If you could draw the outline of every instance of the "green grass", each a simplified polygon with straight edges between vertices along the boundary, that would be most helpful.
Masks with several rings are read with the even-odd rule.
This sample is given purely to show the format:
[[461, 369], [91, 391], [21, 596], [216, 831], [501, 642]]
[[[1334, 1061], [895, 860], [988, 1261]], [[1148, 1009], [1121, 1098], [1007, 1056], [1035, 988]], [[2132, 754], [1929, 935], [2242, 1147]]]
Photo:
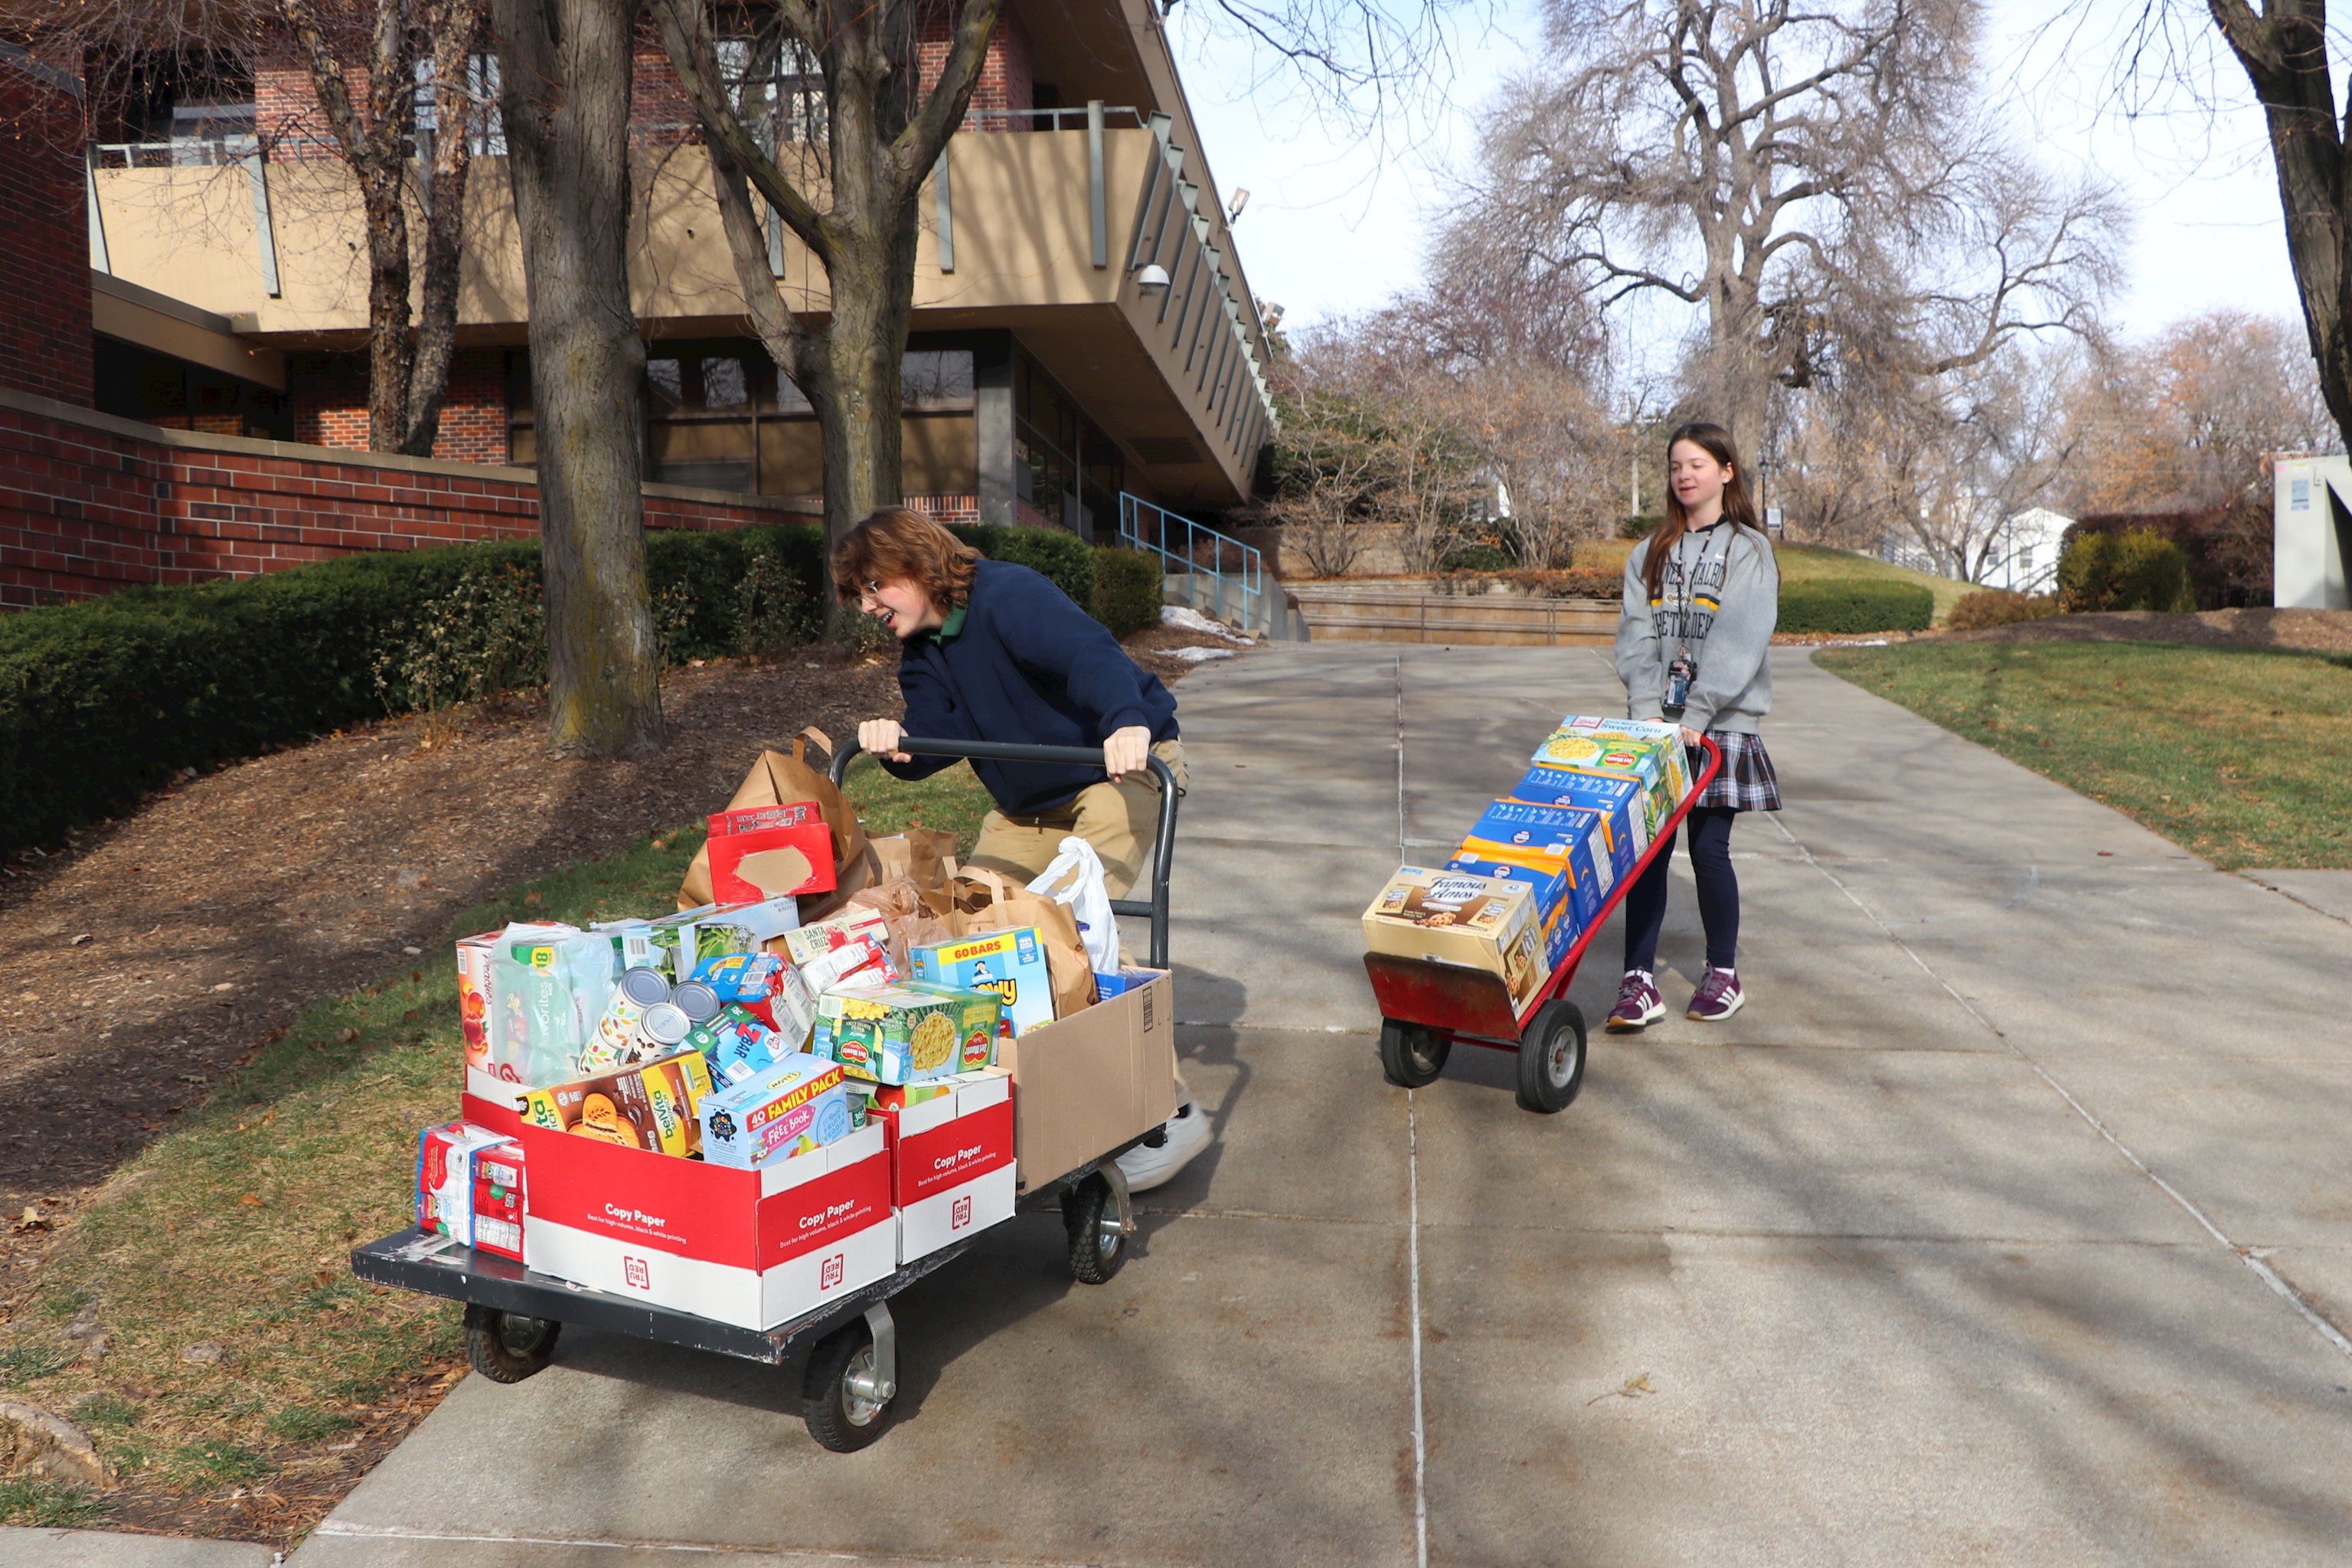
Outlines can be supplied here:
[[[462, 1363], [459, 1310], [448, 1302], [360, 1283], [348, 1271], [349, 1248], [407, 1225], [418, 1129], [457, 1114], [462, 1056], [452, 954], [445, 943], [428, 956], [308, 1011], [179, 1125], [132, 1160], [76, 1215], [34, 1283], [37, 1306], [0, 1327], [0, 1390], [76, 1419], [133, 1488], [191, 1494], [265, 1481], [288, 1461], [371, 1420], [372, 1408], [429, 1393]], [[667, 912], [703, 832], [684, 826], [515, 887], [457, 917], [452, 936], [525, 918], [585, 921]], [[848, 789], [874, 833], [893, 832], [911, 822], [958, 831], [966, 847], [987, 798], [966, 768], [911, 786], [862, 766]], [[0, 1487], [0, 1523], [88, 1523], [100, 1507], [76, 1489], [19, 1479]], [[58, 1345], [57, 1329], [90, 1300], [113, 1339], [103, 1363], [84, 1363]], [[218, 1363], [189, 1363], [181, 1352], [202, 1340], [225, 1347]]]
[[[1975, 585], [1889, 563], [1868, 556], [1822, 546], [1780, 542], [1774, 547], [1783, 582], [1812, 582], [1888, 581], [1914, 584], [1927, 587], [1935, 597], [1935, 623], [1940, 625], [1960, 597], [1971, 591]], [[1582, 544], [1579, 546], [1576, 566], [1622, 572], [1633, 541], [1613, 540]]]
[[2352, 658], [2315, 654], [2149, 643], [2039, 642], [2012, 644], [1918, 644], [1824, 651], [1815, 657], [1821, 666], [2132, 817], [2221, 868], [2352, 868]]
[[102, 1521], [108, 1510], [83, 1488], [26, 1474], [0, 1479], [0, 1521], [22, 1526], [50, 1529], [86, 1527]]

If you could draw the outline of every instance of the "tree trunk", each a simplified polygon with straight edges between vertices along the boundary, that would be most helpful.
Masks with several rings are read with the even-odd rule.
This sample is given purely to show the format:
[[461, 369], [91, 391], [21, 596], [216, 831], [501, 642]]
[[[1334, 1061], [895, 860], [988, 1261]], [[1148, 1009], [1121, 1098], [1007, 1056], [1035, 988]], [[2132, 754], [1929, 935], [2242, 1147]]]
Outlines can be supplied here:
[[551, 742], [561, 753], [593, 756], [642, 755], [663, 744], [656, 647], [650, 610], [642, 523], [644, 348], [634, 318], [625, 257], [631, 202], [628, 132], [635, 0], [494, 0], [494, 26], [500, 41], [509, 163], [525, 268], [551, 674]]
[[487, 16], [483, 0], [454, 0], [428, 9], [428, 24], [433, 33], [435, 124], [430, 171], [423, 171], [426, 189], [425, 231], [417, 331], [404, 397], [407, 424], [399, 450], [411, 457], [432, 457], [455, 349], [467, 189], [469, 182], [473, 109], [465, 93], [466, 71], [480, 43]]
[[369, 448], [377, 452], [403, 452], [408, 431], [408, 395], [415, 355], [410, 336], [410, 263], [408, 233], [399, 168], [358, 168], [367, 224], [370, 268]]

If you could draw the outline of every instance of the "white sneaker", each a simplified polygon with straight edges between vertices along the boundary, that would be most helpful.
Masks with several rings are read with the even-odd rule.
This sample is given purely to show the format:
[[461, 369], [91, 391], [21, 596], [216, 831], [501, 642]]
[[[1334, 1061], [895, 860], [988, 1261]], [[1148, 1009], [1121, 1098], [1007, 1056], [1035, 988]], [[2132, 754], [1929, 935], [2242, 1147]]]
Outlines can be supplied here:
[[1165, 1140], [1160, 1147], [1139, 1146], [1119, 1156], [1117, 1163], [1130, 1192], [1148, 1190], [1169, 1182], [1213, 1140], [1207, 1119], [1194, 1101], [1188, 1100], [1164, 1125]]

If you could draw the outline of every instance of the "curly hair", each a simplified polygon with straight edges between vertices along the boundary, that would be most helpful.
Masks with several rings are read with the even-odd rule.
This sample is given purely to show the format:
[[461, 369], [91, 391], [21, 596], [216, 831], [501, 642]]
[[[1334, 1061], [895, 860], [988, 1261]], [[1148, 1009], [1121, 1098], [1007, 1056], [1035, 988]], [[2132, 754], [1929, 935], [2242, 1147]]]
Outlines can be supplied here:
[[844, 602], [853, 602], [866, 584], [906, 579], [919, 584], [933, 604], [944, 611], [964, 604], [970, 594], [981, 552], [961, 542], [941, 525], [921, 513], [903, 507], [880, 509], [852, 528], [832, 550], [829, 565], [835, 591]]

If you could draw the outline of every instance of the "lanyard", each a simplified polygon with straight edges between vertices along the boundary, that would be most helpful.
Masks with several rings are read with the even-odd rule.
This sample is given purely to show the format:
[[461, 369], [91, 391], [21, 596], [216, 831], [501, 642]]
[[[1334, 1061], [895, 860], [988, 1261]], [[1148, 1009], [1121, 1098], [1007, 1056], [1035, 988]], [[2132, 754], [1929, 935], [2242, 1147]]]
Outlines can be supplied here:
[[[1706, 564], [1706, 543], [1702, 538], [1698, 560], [1690, 570], [1684, 569], [1682, 546], [1686, 534], [1675, 541], [1673, 555], [1676, 572], [1676, 588], [1678, 599], [1675, 617], [1677, 658], [1688, 658], [1687, 639], [1688, 619], [1694, 596], [1694, 573]], [[1727, 563], [1732, 527], [1721, 521], [1706, 530], [1696, 531], [1703, 534], [1717, 528], [1724, 528], [1723, 548], [1717, 559]]]

